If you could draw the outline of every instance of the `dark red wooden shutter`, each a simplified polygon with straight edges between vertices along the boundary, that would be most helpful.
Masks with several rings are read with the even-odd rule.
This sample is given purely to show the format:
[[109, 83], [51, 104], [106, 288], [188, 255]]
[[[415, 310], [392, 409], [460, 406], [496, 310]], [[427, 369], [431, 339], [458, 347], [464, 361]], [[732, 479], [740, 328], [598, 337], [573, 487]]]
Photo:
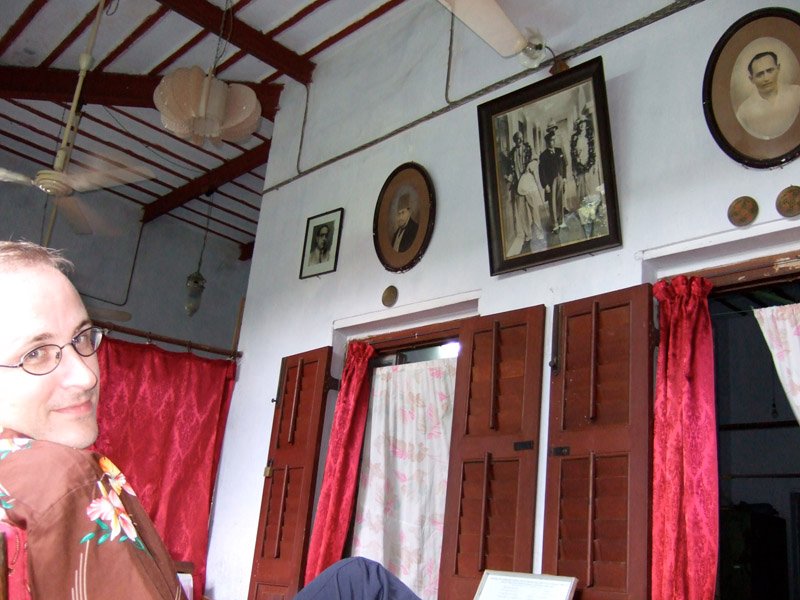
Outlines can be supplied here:
[[578, 577], [578, 594], [582, 600], [640, 600], [649, 596], [649, 551], [651, 403], [653, 364], [652, 339], [652, 293], [649, 284], [559, 305], [557, 328], [557, 362], [551, 381], [543, 562], [543, 573]]
[[325, 403], [330, 377], [331, 347], [326, 347], [282, 359], [281, 377], [274, 418], [252, 569], [249, 600], [287, 600], [294, 597], [301, 587], [310, 532], [310, 522]]
[[532, 571], [532, 560], [541, 392], [542, 353], [544, 329], [544, 306], [537, 307], [464, 321], [460, 337], [462, 346], [458, 361], [439, 592], [439, 598], [462, 600], [473, 597], [485, 569]]

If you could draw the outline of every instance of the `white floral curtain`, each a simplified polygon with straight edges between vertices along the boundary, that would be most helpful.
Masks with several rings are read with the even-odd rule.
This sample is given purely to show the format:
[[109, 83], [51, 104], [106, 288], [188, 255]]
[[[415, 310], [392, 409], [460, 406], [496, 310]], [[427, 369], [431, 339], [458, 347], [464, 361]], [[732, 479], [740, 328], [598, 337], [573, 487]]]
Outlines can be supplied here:
[[370, 558], [383, 564], [424, 600], [437, 598], [439, 569], [448, 466], [456, 367], [456, 358], [377, 368], [373, 375], [369, 412], [362, 462], [351, 555]]
[[753, 310], [759, 324], [772, 356], [780, 380], [796, 418], [800, 423], [800, 304], [785, 305]]

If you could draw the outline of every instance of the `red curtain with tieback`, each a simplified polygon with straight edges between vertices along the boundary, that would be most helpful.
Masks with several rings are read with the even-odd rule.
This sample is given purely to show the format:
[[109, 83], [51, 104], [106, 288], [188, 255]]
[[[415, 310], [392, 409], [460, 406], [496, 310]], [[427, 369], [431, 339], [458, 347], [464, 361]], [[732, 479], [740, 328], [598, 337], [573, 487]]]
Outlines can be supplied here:
[[137, 344], [106, 337], [98, 352], [101, 370], [101, 400], [98, 410], [99, 436], [94, 448], [114, 462], [126, 476], [155, 524], [174, 560], [192, 562], [194, 566], [193, 583], [195, 600], [200, 600], [204, 588], [211, 502], [220, 450], [235, 376], [235, 363], [229, 360], [209, 359], [186, 353], [169, 352], [150, 344]]
[[351, 342], [348, 346], [346, 359], [335, 409], [322, 485], [310, 542], [305, 575], [306, 585], [326, 568], [341, 558], [349, 528], [355, 502], [359, 465], [369, 403], [368, 362], [375, 352], [371, 345], [361, 342]]
[[654, 294], [659, 302], [660, 342], [659, 346], [654, 414], [652, 559], [652, 600], [710, 600], [714, 599], [718, 551], [718, 479], [712, 330], [707, 301], [712, 285], [706, 279], [678, 276], [670, 282], [660, 281], [654, 286]]

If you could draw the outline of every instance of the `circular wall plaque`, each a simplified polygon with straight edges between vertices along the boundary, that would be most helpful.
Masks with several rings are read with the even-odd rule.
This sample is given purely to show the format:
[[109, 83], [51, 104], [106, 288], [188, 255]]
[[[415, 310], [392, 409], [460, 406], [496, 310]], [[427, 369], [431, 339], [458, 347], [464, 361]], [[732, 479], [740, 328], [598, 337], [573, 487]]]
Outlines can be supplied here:
[[800, 214], [800, 186], [788, 186], [780, 192], [776, 200], [776, 208], [780, 215], [784, 217], [793, 217]]
[[749, 225], [756, 217], [758, 213], [758, 204], [751, 196], [741, 196], [733, 201], [728, 208], [728, 219], [734, 225], [738, 227]]
[[394, 286], [388, 286], [384, 291], [382, 295], [382, 304], [387, 307], [391, 307], [396, 303], [398, 296], [398, 289]]

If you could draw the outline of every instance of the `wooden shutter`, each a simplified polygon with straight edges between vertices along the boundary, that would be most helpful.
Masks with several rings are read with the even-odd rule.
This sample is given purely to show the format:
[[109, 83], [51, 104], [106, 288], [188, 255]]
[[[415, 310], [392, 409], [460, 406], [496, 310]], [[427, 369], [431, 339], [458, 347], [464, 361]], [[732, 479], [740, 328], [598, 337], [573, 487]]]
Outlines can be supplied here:
[[543, 360], [544, 306], [537, 307], [464, 321], [460, 337], [461, 349], [458, 361], [439, 590], [439, 598], [458, 600], [474, 597], [484, 569], [532, 571], [534, 517], [541, 394], [541, 373]]
[[330, 380], [331, 347], [325, 347], [283, 359], [268, 460], [265, 477], [248, 600], [287, 600], [295, 596], [302, 584], [310, 532], [310, 523], [325, 402]]
[[651, 402], [653, 366], [651, 286], [644, 285], [557, 306], [557, 360], [551, 381], [543, 560], [543, 573], [578, 577], [581, 600], [640, 600], [649, 596], [649, 551]]

